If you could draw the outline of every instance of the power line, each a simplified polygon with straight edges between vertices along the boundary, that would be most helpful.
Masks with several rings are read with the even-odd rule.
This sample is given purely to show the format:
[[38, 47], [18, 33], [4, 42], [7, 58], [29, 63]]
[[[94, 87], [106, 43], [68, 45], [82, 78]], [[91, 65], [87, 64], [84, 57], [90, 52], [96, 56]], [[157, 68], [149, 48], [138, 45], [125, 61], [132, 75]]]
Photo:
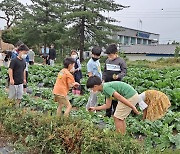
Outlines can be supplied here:
[[133, 15], [139, 15], [143, 14], [148, 15], [152, 15], [150, 14], [154, 15], [158, 14], [159, 15], [180, 15], [180, 11], [179, 13], [170, 13], [160, 12], [154, 13], [156, 12], [152, 13], [147, 13], [141, 12], [137, 13], [123, 12], [119, 12], [116, 14], [120, 14]]
[[138, 16], [140, 17], [134, 16], [135, 17], [131, 16], [133, 17], [127, 16], [119, 16], [117, 17], [126, 18], [157, 18], [168, 19], [166, 18], [171, 19], [179, 19], [180, 17], [180, 16], [176, 17], [161, 17], [153, 16], [155, 17], [151, 16], [148, 16], [144, 17], [146, 16], [142, 17], [144, 16]]
[[179, 35], [178, 37], [174, 36], [176, 37], [173, 36], [171, 37], [160, 37], [160, 39], [165, 40], [178, 39], [180, 39]]
[[180, 11], [163, 11], [149, 12], [145, 12], [141, 11], [137, 12], [139, 11], [135, 12], [125, 10], [123, 11], [124, 10], [117, 12], [116, 13], [122, 12], [125, 13], [132, 13], [130, 14], [135, 13], [135, 14], [144, 13], [148, 13], [146, 14], [151, 13], [180, 13]]
[[131, 9], [131, 6], [130, 8], [124, 9], [123, 10], [137, 11], [174, 11], [178, 10], [179, 12], [180, 8], [166, 8], [152, 9]]

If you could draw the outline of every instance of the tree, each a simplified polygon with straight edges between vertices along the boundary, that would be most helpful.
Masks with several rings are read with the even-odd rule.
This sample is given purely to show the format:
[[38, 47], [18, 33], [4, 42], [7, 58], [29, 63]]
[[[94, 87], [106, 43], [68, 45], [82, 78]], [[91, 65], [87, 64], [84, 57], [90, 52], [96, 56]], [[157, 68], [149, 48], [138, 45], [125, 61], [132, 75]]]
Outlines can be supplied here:
[[3, 41], [7, 43], [14, 44], [15, 45], [18, 41], [22, 39], [22, 34], [24, 34], [20, 31], [22, 30], [15, 26], [10, 29], [7, 29], [2, 31], [2, 36], [1, 36]]
[[3, 13], [4, 12], [5, 15], [4, 16], [0, 16], [0, 18], [6, 21], [6, 28], [9, 29], [17, 20], [22, 19], [22, 16], [24, 12], [26, 9], [24, 5], [16, 0], [3, 0], [0, 4], [0, 9]]
[[81, 62], [83, 57], [83, 52], [85, 48], [85, 43], [87, 44], [103, 46], [113, 41], [111, 38], [113, 34], [113, 32], [118, 31], [118, 27], [114, 25], [110, 24], [113, 22], [116, 22], [116, 20], [110, 17], [106, 17], [102, 15], [102, 12], [107, 12], [111, 11], [115, 12], [127, 7], [115, 3], [114, 0], [67, 0], [67, 5], [68, 11], [64, 17], [66, 21], [69, 25], [69, 31], [71, 31], [71, 40], [75, 40], [75, 44], [79, 46]]
[[60, 34], [63, 30], [64, 26], [63, 22], [61, 20], [62, 11], [64, 10], [64, 4], [62, 0], [30, 0], [32, 1], [32, 5], [29, 6], [29, 14], [27, 17], [27, 22], [29, 21], [33, 21], [31, 22], [31, 26], [36, 28], [38, 31], [39, 32], [35, 34], [38, 35], [39, 39], [39, 43], [43, 44], [45, 46], [49, 45], [50, 43], [54, 42], [60, 38]]
[[[13, 43], [17, 40], [23, 40], [23, 42], [30, 46], [38, 45], [42, 45], [42, 44], [46, 46], [50, 45], [50, 43], [57, 43], [62, 42], [61, 40], [63, 35], [66, 30], [64, 25], [61, 19], [61, 17], [65, 9], [63, 6], [63, 0], [62, 2], [58, 0], [32, 0], [32, 5], [27, 6], [27, 10], [26, 11], [23, 15], [23, 19], [18, 22], [10, 29], [3, 31], [3, 38], [6, 42]], [[63, 43], [65, 42], [64, 40]]]
[[180, 45], [176, 46], [175, 51], [175, 57], [178, 58], [180, 54], [180, 46], [178, 46]]
[[171, 43], [174, 45], [179, 45], [180, 43], [175, 41], [175, 40]]

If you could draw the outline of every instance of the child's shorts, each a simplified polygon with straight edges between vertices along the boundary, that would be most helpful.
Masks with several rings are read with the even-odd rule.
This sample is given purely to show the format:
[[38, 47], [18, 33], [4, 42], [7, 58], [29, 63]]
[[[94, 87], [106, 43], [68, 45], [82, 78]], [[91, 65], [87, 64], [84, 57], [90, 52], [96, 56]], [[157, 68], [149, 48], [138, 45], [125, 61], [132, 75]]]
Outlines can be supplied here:
[[20, 85], [10, 85], [9, 88], [9, 94], [8, 98], [11, 99], [22, 99], [23, 95], [23, 84], [18, 84]]
[[66, 106], [69, 106], [70, 104], [68, 97], [63, 96], [59, 95], [54, 95], [54, 101], [60, 103], [58, 104], [62, 104]]
[[[116, 112], [115, 110], [114, 116], [119, 119], [124, 120], [130, 113], [132, 109], [126, 105], [119, 101], [117, 107], [116, 108]], [[130, 101], [134, 107], [139, 101], [139, 96], [140, 95], [136, 94], [135, 95], [128, 99], [128, 101]]]

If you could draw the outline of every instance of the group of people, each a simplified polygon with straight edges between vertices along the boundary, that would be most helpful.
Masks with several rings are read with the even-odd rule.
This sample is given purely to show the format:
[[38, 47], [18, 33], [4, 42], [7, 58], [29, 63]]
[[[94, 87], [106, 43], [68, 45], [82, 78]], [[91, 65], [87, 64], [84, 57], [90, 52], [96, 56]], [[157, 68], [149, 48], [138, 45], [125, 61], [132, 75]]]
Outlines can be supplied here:
[[[99, 47], [93, 47], [92, 52], [92, 56], [87, 64], [87, 69], [88, 79], [86, 84], [87, 88], [91, 89], [89, 98], [86, 106], [86, 110], [91, 111], [106, 110], [106, 116], [114, 118], [115, 126], [117, 131], [125, 135], [126, 127], [125, 120], [133, 109], [133, 113], [139, 114], [139, 112], [135, 105], [139, 104], [139, 108], [143, 111], [143, 119], [148, 119], [152, 121], [156, 120], [160, 118], [164, 115], [171, 104], [167, 96], [163, 93], [159, 91], [153, 90], [148, 90], [139, 95], [137, 91], [130, 85], [126, 83], [121, 81], [125, 77], [127, 72], [127, 68], [126, 64], [124, 60], [118, 56], [118, 52], [116, 44], [110, 44], [106, 49], [105, 53], [107, 54], [107, 60], [105, 61], [103, 74], [99, 60], [101, 55], [102, 49]], [[80, 81], [82, 77], [81, 64], [76, 50], [72, 50], [69, 57], [64, 59], [63, 65], [64, 65], [63, 69], [58, 73], [56, 81], [53, 89], [54, 99], [56, 103], [58, 101], [57, 116], [61, 116], [62, 112], [62, 109], [65, 105], [66, 109], [63, 115], [69, 116], [72, 106], [68, 98], [68, 94], [71, 87], [74, 94], [80, 95], [81, 91], [81, 85]], [[16, 52], [12, 53], [12, 57], [15, 56], [11, 60], [8, 71], [9, 75], [9, 99], [16, 99], [16, 106], [19, 106], [23, 95], [23, 88], [26, 88], [27, 78], [28, 74], [27, 69], [27, 57], [29, 49], [25, 44], [21, 44], [17, 47]], [[102, 91], [106, 98], [105, 104], [101, 106], [97, 106], [97, 93]], [[55, 64], [51, 60], [51, 64]]]
[[34, 64], [34, 60], [35, 54], [33, 50], [28, 48], [23, 42], [19, 41], [15, 44], [15, 45], [14, 49], [11, 51], [3, 51], [0, 55], [0, 62], [1, 66], [9, 67], [8, 72], [8, 83], [9, 87], [8, 90], [9, 96], [7, 96], [11, 99], [16, 99], [16, 106], [19, 106], [21, 100], [24, 92], [26, 92], [27, 85], [28, 79], [28, 66]]
[[[22, 44], [24, 43], [20, 41], [18, 42], [17, 42], [13, 50], [11, 51], [3, 50], [5, 51], [0, 52], [0, 67], [5, 66], [5, 67], [9, 67], [11, 60], [15, 58], [16, 56], [17, 58], [18, 52], [18, 47]], [[29, 66], [30, 65], [34, 65], [35, 55], [34, 50], [33, 52], [32, 48], [30, 48], [27, 54], [26, 60]]]
[[43, 60], [43, 64], [45, 65], [49, 65], [54, 66], [54, 65], [56, 58], [56, 51], [53, 44], [51, 44], [50, 49], [48, 47], [42, 46], [41, 51], [42, 56]]
[[[106, 110], [106, 116], [114, 118], [115, 126], [117, 131], [125, 135], [126, 129], [126, 124], [125, 120], [133, 109], [134, 113], [138, 114], [141, 113], [137, 110], [136, 105], [139, 104], [139, 108], [143, 111], [143, 119], [148, 119], [152, 121], [156, 120], [160, 118], [164, 115], [171, 104], [167, 96], [163, 93], [159, 91], [153, 90], [148, 90], [139, 95], [137, 91], [130, 85], [126, 83], [121, 81], [126, 74], [127, 70], [126, 64], [124, 60], [118, 56], [118, 52], [116, 44], [111, 44], [106, 48], [106, 53], [108, 57], [105, 63], [104, 67], [104, 71], [102, 74], [99, 60], [101, 55], [102, 49], [99, 47], [94, 47], [92, 50], [92, 55], [91, 59], [87, 62], [87, 73], [89, 77], [86, 84], [87, 88], [91, 89], [90, 96], [87, 103], [86, 107], [88, 111]], [[81, 67], [79, 67], [77, 62], [78, 56], [76, 51], [72, 51], [71, 57], [64, 59], [64, 68], [59, 72], [53, 89], [54, 99], [59, 104], [57, 110], [57, 115], [61, 117], [63, 105], [66, 109], [64, 115], [68, 116], [71, 110], [72, 106], [67, 96], [70, 89], [74, 87], [76, 90], [80, 85], [80, 80], [77, 80], [73, 75], [75, 72], [75, 68], [78, 72]], [[97, 93], [102, 91], [106, 98], [105, 104], [101, 106], [97, 106]]]

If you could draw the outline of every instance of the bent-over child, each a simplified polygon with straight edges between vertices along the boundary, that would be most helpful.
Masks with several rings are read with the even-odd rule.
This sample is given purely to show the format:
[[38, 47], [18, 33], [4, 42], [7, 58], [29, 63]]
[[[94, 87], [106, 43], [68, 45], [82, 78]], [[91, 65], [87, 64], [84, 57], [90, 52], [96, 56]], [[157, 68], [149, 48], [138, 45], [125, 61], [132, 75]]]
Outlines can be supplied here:
[[145, 91], [139, 95], [141, 100], [140, 99], [139, 106], [142, 111], [143, 109], [143, 120], [146, 119], [151, 120], [149, 121], [154, 121], [163, 117], [166, 113], [168, 109], [171, 105], [169, 99], [163, 92], [155, 90], [147, 90]]
[[117, 105], [116, 110], [113, 116], [115, 124], [116, 130], [121, 133], [124, 134], [125, 134], [126, 130], [126, 124], [125, 120], [132, 110], [137, 114], [139, 114], [139, 113], [135, 106], [139, 101], [139, 96], [137, 92], [133, 87], [126, 83], [119, 81], [114, 81], [106, 83], [102, 83], [100, 78], [96, 76], [93, 76], [88, 79], [87, 84], [86, 83], [87, 88], [91, 88], [94, 92], [103, 92], [106, 97], [106, 104], [102, 105], [103, 106], [91, 107], [89, 109], [90, 111], [103, 110], [109, 109], [112, 103], [112, 99], [114, 99], [118, 100], [118, 104]]

